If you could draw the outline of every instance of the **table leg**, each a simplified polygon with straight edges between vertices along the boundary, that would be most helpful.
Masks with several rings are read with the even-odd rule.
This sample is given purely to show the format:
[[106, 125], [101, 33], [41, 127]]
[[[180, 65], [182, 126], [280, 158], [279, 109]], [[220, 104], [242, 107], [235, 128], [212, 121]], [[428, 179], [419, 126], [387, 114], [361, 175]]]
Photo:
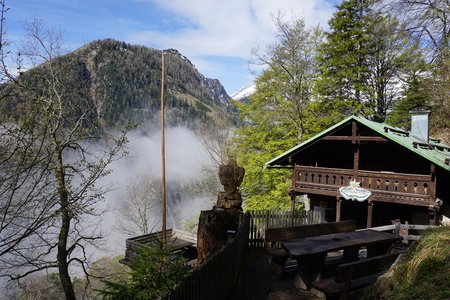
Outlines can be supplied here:
[[327, 253], [318, 253], [320, 254], [308, 255], [302, 256], [297, 258], [297, 261], [299, 269], [297, 273], [295, 278], [294, 283], [297, 288], [303, 289], [308, 291], [311, 289], [313, 281], [320, 279], [319, 276], [320, 271], [322, 268]]
[[359, 251], [361, 247], [362, 246], [356, 246], [354, 247], [349, 247], [344, 249], [343, 254], [343, 258], [347, 261], [354, 261], [358, 260]]
[[392, 242], [389, 242], [385, 243], [380, 243], [372, 245], [368, 245], [367, 248], [367, 258], [376, 256], [381, 255], [387, 254], [388, 251], [392, 244]]

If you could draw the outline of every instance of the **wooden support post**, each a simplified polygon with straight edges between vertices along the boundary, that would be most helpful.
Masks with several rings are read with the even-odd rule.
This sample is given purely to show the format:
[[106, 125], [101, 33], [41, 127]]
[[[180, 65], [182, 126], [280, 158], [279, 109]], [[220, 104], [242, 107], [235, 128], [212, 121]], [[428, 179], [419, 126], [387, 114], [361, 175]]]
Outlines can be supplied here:
[[368, 206], [367, 219], [367, 228], [371, 228], [372, 226], [373, 207], [373, 202], [369, 201], [371, 202], [368, 202]]
[[341, 197], [338, 196], [336, 199], [336, 222], [339, 222], [341, 219], [341, 207], [342, 201]]
[[295, 210], [295, 205], [296, 207], [295, 200], [296, 194], [294, 190], [290, 188], [289, 193], [291, 200], [291, 212], [292, 214]]
[[353, 121], [352, 124], [352, 143], [354, 146], [354, 153], [353, 172], [353, 179], [357, 181], [358, 181], [359, 158], [359, 146], [358, 133], [358, 129], [357, 125], [355, 121]]
[[430, 225], [435, 225], [433, 226], [437, 225], [437, 214], [435, 209], [429, 209], [429, 215]]
[[431, 164], [430, 167], [431, 181], [429, 185], [429, 194], [432, 200], [435, 201], [436, 199], [436, 182], [435, 165], [433, 164]]

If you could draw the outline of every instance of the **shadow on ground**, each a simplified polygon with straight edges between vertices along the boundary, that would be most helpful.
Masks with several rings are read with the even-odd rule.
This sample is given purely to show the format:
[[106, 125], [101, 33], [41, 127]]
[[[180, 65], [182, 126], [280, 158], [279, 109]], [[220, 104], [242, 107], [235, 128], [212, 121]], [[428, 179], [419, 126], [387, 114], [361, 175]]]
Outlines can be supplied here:
[[248, 250], [245, 254], [241, 271], [241, 276], [235, 298], [237, 300], [292, 300], [296, 299], [315, 300], [324, 300], [320, 298], [312, 294], [296, 288], [293, 283], [295, 272], [286, 273], [282, 276], [275, 276], [270, 273], [269, 268], [267, 252], [263, 249], [259, 250]]

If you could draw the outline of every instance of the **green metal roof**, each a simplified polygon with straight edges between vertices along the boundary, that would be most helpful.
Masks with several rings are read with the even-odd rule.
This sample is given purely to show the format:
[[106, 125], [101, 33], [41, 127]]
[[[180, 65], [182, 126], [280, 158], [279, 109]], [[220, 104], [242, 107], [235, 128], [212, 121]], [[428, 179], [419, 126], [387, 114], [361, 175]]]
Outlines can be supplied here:
[[368, 120], [362, 117], [351, 116], [321, 132], [313, 137], [305, 141], [267, 162], [265, 165], [273, 167], [278, 165], [292, 154], [302, 149], [339, 129], [344, 125], [354, 120], [355, 121], [368, 127], [382, 136], [421, 156], [431, 162], [441, 167], [445, 170], [450, 171], [450, 166], [448, 163], [450, 160], [450, 147], [441, 143], [436, 140], [430, 139], [430, 143], [425, 143], [410, 136], [408, 131], [407, 131], [384, 124]]

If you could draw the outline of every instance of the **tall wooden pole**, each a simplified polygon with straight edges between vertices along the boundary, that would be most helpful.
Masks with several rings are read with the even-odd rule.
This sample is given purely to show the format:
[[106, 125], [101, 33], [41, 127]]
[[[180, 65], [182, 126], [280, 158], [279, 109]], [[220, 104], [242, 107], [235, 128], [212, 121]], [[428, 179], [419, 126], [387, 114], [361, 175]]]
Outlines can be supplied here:
[[161, 145], [162, 161], [162, 239], [163, 247], [165, 248], [167, 243], [166, 230], [166, 191], [165, 168], [165, 135], [164, 114], [165, 116], [164, 109], [164, 80], [165, 74], [164, 69], [164, 51], [162, 51], [162, 68], [161, 91], [161, 137], [162, 141]]

